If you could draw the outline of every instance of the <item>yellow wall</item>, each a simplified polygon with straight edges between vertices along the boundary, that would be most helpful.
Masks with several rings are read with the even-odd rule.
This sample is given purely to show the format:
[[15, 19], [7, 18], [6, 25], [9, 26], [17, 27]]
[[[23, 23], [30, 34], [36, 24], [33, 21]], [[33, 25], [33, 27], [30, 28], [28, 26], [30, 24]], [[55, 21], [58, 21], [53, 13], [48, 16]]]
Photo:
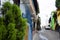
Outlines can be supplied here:
[[24, 40], [28, 40], [28, 32], [29, 28], [27, 27], [26, 26], [25, 37], [24, 35]]
[[58, 10], [57, 13], [57, 20], [60, 26], [60, 10]]

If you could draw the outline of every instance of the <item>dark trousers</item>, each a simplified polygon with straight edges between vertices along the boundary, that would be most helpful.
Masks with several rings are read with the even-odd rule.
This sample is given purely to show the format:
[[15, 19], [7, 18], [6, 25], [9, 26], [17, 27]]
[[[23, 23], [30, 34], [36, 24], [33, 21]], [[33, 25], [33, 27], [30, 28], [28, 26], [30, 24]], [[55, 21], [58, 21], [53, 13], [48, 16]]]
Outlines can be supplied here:
[[37, 25], [37, 29], [38, 31], [42, 29], [41, 28], [40, 25]]

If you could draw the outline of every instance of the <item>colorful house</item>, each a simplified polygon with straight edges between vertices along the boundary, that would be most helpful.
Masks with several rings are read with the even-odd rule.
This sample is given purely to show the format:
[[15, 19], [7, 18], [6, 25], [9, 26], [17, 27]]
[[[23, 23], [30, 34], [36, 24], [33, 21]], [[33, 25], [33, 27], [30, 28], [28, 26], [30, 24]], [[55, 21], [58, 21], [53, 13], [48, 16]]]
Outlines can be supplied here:
[[[32, 28], [33, 28], [33, 24], [35, 24], [35, 28], [37, 26], [37, 22], [36, 22], [37, 21], [37, 15], [36, 14], [38, 14], [38, 12], [37, 12], [38, 10], [37, 10], [37, 7], [35, 7], [36, 6], [35, 3], [33, 3], [34, 1], [33, 0], [20, 0], [20, 8], [23, 14], [23, 17], [26, 18], [28, 20], [28, 24], [29, 24], [29, 33], [28, 33], [28, 40], [32, 40], [33, 37], [32, 37], [32, 32], [33, 31]], [[35, 6], [34, 5], [35, 5]]]
[[28, 35], [28, 40], [32, 40], [32, 24], [31, 13], [29, 9], [29, 5], [28, 4], [29, 0], [28, 2], [24, 3], [21, 3], [25, 1], [19, 1], [21, 2], [20, 5], [21, 10], [23, 14], [23, 17], [27, 19], [28, 21], [29, 28]]

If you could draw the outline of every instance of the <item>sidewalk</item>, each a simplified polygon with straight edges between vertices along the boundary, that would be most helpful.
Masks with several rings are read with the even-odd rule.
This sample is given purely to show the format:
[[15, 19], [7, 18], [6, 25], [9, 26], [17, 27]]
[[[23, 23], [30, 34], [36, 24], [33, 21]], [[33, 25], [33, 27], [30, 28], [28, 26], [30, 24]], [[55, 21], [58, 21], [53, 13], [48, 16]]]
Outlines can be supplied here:
[[33, 32], [33, 40], [41, 40], [39, 36], [38, 32], [34, 31]]
[[44, 36], [39, 32], [43, 32], [43, 30], [39, 31], [33, 31], [33, 40], [49, 40]]

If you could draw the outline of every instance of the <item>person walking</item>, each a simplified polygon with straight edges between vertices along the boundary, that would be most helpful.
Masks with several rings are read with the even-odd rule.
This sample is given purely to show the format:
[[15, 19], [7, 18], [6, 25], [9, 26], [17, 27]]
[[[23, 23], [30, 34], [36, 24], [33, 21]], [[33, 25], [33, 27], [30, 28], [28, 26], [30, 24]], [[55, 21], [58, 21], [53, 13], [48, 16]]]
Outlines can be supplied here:
[[41, 30], [41, 25], [40, 27], [41, 21], [41, 20], [39, 16], [38, 15], [37, 24], [37, 29], [38, 31]]

